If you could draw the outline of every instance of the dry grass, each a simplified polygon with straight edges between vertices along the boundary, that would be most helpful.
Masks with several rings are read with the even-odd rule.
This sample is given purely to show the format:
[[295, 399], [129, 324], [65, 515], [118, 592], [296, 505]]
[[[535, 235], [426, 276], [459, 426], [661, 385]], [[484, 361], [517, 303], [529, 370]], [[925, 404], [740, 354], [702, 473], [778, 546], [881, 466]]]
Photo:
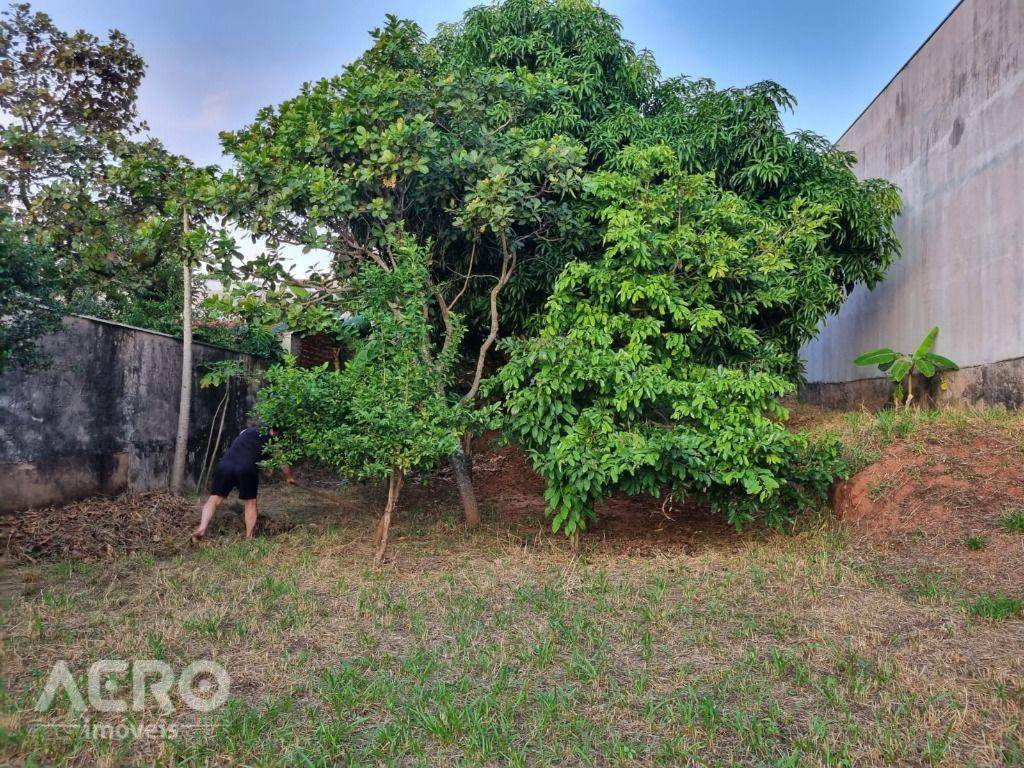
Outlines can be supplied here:
[[[449, 497], [420, 492], [398, 520], [390, 562], [372, 571], [367, 537], [375, 511], [353, 490], [345, 507], [327, 507], [319, 496], [274, 486], [262, 503], [266, 510], [301, 526], [248, 544], [229, 533], [194, 550], [159, 558], [145, 551], [94, 564], [64, 563], [10, 567], [4, 580], [0, 762], [89, 765], [157, 764], [334, 765], [767, 765], [771, 766], [1024, 765], [1021, 736], [1024, 713], [1024, 624], [1018, 616], [995, 622], [971, 613], [974, 595], [960, 574], [900, 559], [852, 538], [832, 523], [809, 524], [795, 535], [712, 531], [636, 555], [607, 535], [573, 552], [530, 514], [498, 519], [493, 507], [480, 531], [467, 534]], [[174, 722], [177, 738], [108, 740], [39, 725], [68, 722], [65, 706], [43, 716], [31, 709], [53, 662], [64, 658], [79, 676], [98, 658], [162, 658], [178, 669], [196, 658], [215, 658], [232, 675], [231, 702], [210, 715], [142, 713], [114, 716], [134, 722]], [[890, 427], [839, 417], [854, 450], [876, 450]], [[917, 425], [891, 440], [913, 441]], [[992, 427], [1014, 435], [1009, 421]]]

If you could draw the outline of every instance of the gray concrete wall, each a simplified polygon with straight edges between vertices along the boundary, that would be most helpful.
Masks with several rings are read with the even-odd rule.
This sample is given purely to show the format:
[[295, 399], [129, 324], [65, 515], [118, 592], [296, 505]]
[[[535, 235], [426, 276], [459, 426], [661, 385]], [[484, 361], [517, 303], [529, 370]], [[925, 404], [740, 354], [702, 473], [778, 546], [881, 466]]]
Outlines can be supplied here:
[[[820, 336], [803, 350], [811, 385], [855, 381], [880, 374], [851, 364], [858, 353], [884, 345], [911, 352], [932, 326], [940, 326], [936, 350], [966, 367], [980, 367], [1024, 357], [1024, 0], [964, 0], [840, 139], [839, 147], [855, 152], [861, 161], [856, 169], [860, 178], [883, 177], [901, 187], [906, 208], [896, 224], [904, 255], [890, 270], [886, 281], [871, 291], [858, 286], [840, 312], [826, 322]], [[975, 371], [952, 376], [953, 391], [989, 392], [997, 401], [1021, 403], [1024, 381], [1010, 377], [1001, 388], [977, 385], [981, 373]]]
[[[63, 330], [40, 341], [51, 361], [47, 369], [30, 373], [16, 371], [0, 376], [0, 512], [56, 503], [91, 494], [166, 487], [173, 458], [181, 373], [181, 342], [170, 336], [103, 321], [73, 316], [65, 318]], [[194, 347], [194, 372], [188, 468], [194, 483], [205, 451], [207, 437], [223, 388], [200, 389], [203, 363], [231, 358], [241, 360], [250, 371], [259, 364], [255, 358], [214, 346], [197, 343]], [[229, 440], [248, 423], [247, 414], [255, 398], [255, 386], [236, 381], [231, 384], [231, 406], [224, 428]]]

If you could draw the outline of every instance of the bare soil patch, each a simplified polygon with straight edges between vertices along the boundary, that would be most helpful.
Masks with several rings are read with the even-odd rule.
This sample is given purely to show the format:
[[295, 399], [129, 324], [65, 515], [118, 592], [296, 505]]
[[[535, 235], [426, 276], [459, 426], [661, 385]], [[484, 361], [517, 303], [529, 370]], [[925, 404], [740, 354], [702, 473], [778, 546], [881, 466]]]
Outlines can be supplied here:
[[834, 509], [857, 538], [901, 561], [958, 571], [970, 579], [972, 591], [986, 587], [1017, 593], [1024, 591], [1024, 539], [1019, 532], [1008, 530], [1000, 523], [1009, 515], [1024, 509], [1024, 453], [1019, 435], [1013, 430], [963, 431], [938, 428], [883, 447], [880, 458], [834, 489]]

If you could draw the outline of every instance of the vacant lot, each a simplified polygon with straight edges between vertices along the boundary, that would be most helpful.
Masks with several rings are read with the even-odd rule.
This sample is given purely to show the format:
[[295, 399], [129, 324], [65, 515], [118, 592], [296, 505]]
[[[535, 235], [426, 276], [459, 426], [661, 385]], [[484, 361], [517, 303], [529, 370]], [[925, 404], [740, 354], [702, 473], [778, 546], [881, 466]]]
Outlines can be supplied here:
[[[1019, 613], [1024, 563], [1024, 490], [1018, 481], [1024, 456], [1024, 418], [997, 411], [892, 416], [832, 415], [803, 410], [796, 418], [819, 431], [840, 431], [861, 474], [840, 492], [839, 506], [848, 521], [811, 520], [796, 532], [731, 531], [699, 510], [613, 499], [602, 522], [573, 552], [561, 537], [545, 533], [537, 482], [512, 451], [489, 451], [478, 458], [478, 481], [488, 514], [483, 529], [468, 535], [444, 477], [410, 491], [385, 569], [368, 568], [375, 494], [351, 488], [333, 505], [320, 492], [277, 486], [261, 502], [278, 523], [252, 545], [240, 540], [230, 511], [219, 535], [195, 550], [158, 538], [128, 554], [113, 547], [102, 559], [62, 561], [12, 550], [4, 570], [0, 761], [35, 764], [456, 765], [764, 765], [769, 766], [1024, 765], [1024, 624]], [[224, 665], [231, 677], [231, 700], [212, 714], [142, 712], [91, 717], [94, 722], [176, 725], [175, 737], [110, 740], [75, 726], [65, 702], [43, 716], [32, 709], [53, 662], [64, 658], [85, 690], [85, 669], [101, 658], [166, 660], [176, 669], [203, 657]]]

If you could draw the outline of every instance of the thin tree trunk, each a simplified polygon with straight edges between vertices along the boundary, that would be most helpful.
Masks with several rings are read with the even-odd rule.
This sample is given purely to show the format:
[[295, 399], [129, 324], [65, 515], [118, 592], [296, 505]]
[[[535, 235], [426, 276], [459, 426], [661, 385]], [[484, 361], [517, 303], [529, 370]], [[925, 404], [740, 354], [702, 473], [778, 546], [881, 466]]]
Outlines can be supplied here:
[[[469, 389], [461, 399], [459, 404], [468, 404], [476, 397], [482, 380], [487, 354], [497, 338], [499, 331], [498, 297], [516, 269], [516, 253], [509, 250], [505, 236], [502, 234], [501, 240], [503, 257], [501, 271], [496, 284], [492, 288], [489, 295], [490, 315], [490, 330], [479, 350], [474, 372], [474, 376]], [[469, 468], [469, 459], [465, 448], [461, 448], [449, 458], [459, 492], [467, 527], [474, 528], [480, 524], [479, 510]], [[446, 314], [447, 308], [442, 306], [446, 327], [449, 323]]]
[[468, 392], [460, 399], [460, 404], [467, 404], [475, 398], [480, 386], [483, 376], [487, 354], [497, 338], [499, 331], [499, 321], [498, 296], [513, 274], [516, 268], [516, 257], [515, 252], [508, 249], [504, 234], [501, 238], [503, 255], [501, 271], [497, 282], [492, 288], [489, 295], [490, 313], [490, 327], [489, 332], [479, 350], [472, 382]]
[[[209, 479], [218, 452], [227, 411], [230, 394], [230, 381], [226, 384], [227, 390], [219, 403], [212, 420], [206, 449], [201, 467], [201, 471], [197, 484], [196, 492], [201, 494], [204, 478]], [[216, 428], [216, 440], [212, 437]]]
[[468, 528], [476, 528], [480, 523], [480, 515], [471, 474], [469, 453], [460, 445], [459, 449], [449, 457], [450, 464], [459, 493], [464, 513], [465, 521]]
[[[467, 527], [474, 528], [479, 525], [480, 519], [478, 506], [472, 481], [471, 468], [471, 461], [468, 450], [468, 434], [462, 438], [463, 445], [454, 453], [449, 456], [449, 462], [458, 489]], [[437, 290], [436, 295], [442, 319], [446, 330], [444, 344], [440, 355], [445, 355], [454, 334], [450, 316], [450, 306], [445, 301], [441, 292]], [[443, 386], [439, 386], [439, 392], [443, 392]]]
[[[192, 382], [192, 303], [191, 270], [186, 246], [182, 267], [183, 275], [183, 308], [182, 367], [177, 432], [171, 478], [171, 490], [175, 493], [181, 493], [184, 483], [190, 422], [190, 413]], [[186, 239], [189, 232], [189, 219], [187, 209], [184, 209], [182, 215], [182, 229]]]
[[380, 566], [383, 560], [387, 545], [389, 532], [392, 516], [397, 504], [404, 478], [404, 474], [397, 466], [393, 466], [391, 472], [389, 483], [388, 497], [385, 510], [377, 526], [374, 537], [376, 548], [374, 559], [374, 567]]

